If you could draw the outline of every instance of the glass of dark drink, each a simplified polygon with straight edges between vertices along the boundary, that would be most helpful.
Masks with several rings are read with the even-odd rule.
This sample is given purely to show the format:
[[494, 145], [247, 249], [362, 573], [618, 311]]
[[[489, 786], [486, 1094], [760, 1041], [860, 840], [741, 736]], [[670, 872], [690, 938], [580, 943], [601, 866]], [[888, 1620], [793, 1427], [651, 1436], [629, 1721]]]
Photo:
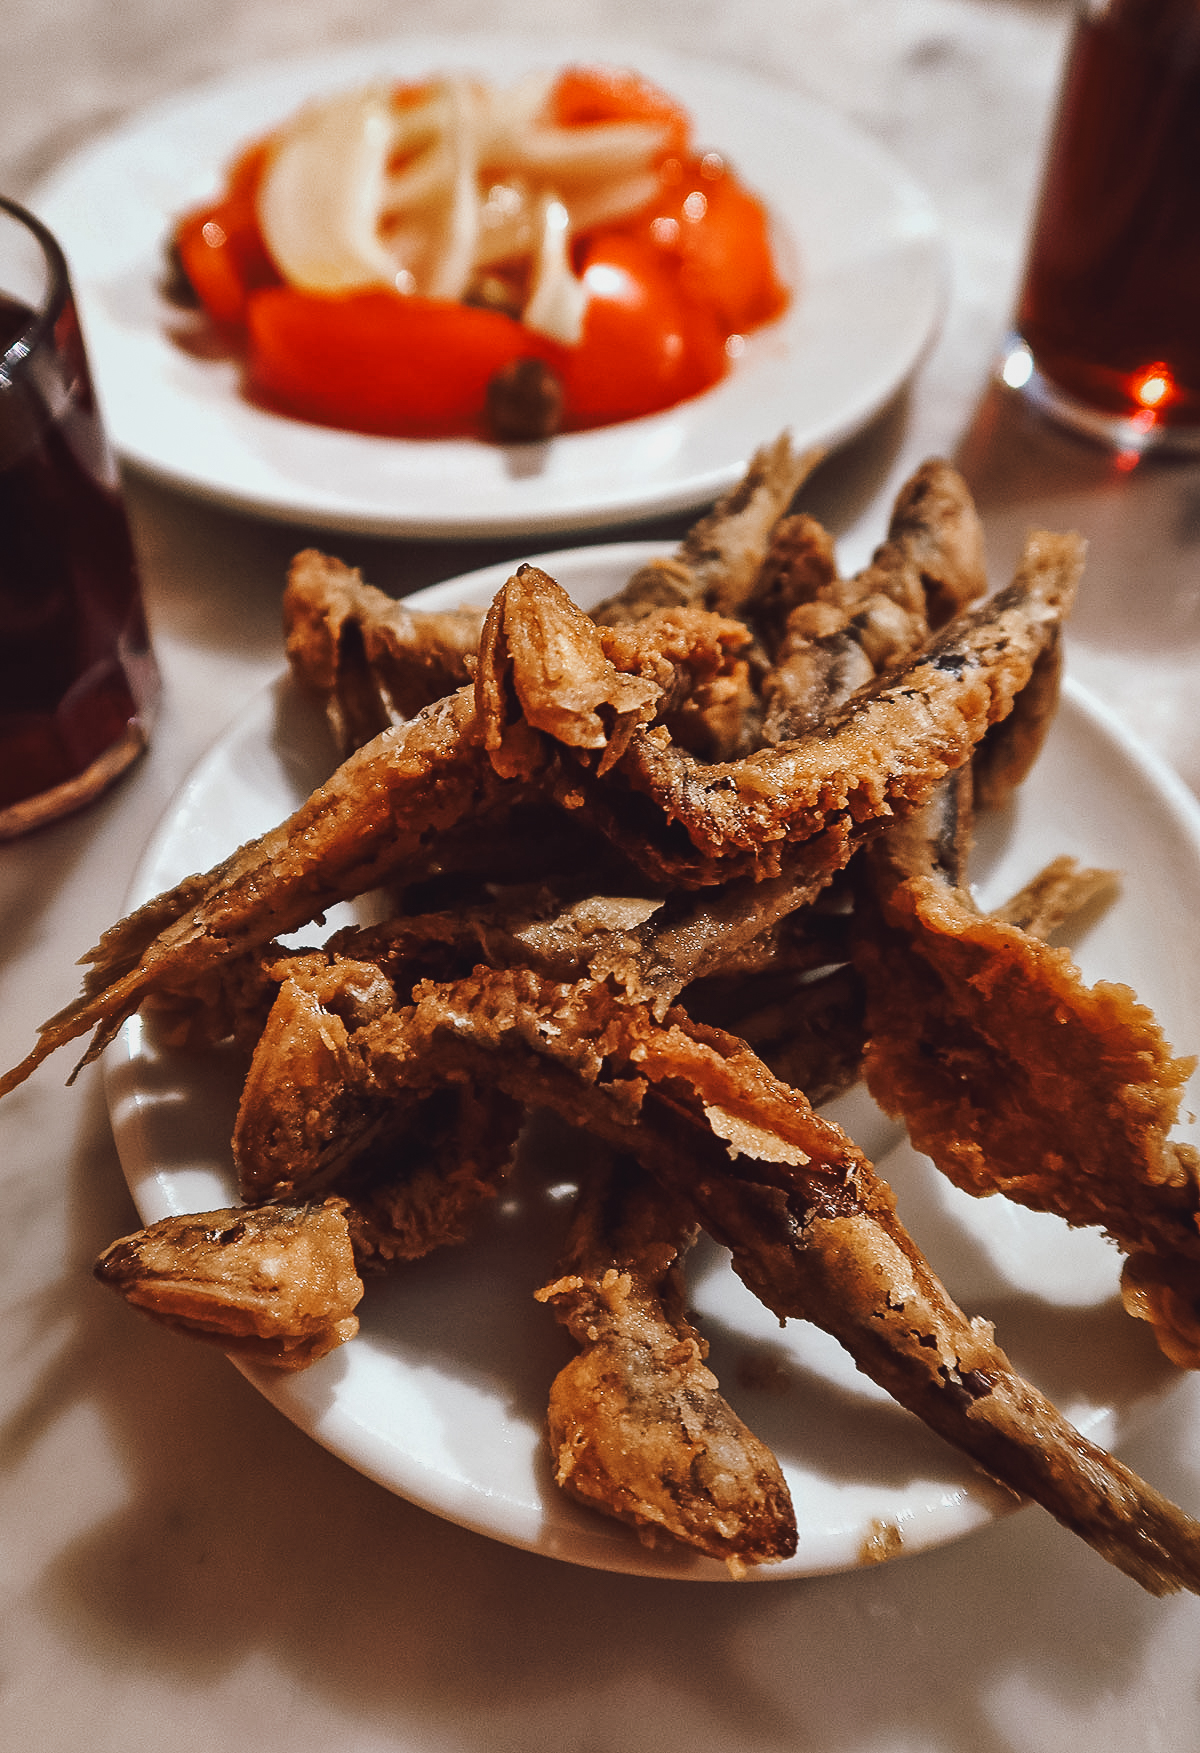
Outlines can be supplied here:
[[1078, 7], [1012, 336], [999, 375], [1054, 416], [1126, 450], [1200, 449], [1200, 0], [1093, 0]]
[[89, 802], [121, 775], [144, 749], [158, 696], [158, 677], [147, 635], [137, 568], [115, 468], [96, 404], [63, 253], [49, 231], [22, 207], [0, 197], [0, 840], [57, 819]]

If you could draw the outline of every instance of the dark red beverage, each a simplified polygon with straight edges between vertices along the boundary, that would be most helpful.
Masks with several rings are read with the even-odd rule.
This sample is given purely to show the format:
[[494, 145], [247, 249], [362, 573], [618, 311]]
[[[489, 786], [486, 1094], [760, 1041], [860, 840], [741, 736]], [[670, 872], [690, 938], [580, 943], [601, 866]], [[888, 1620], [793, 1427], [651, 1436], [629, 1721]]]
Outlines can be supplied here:
[[1073, 35], [1018, 314], [1018, 327], [1040, 374], [1089, 408], [1132, 421], [1148, 433], [1155, 428], [1200, 427], [1200, 0], [1112, 0], [1081, 14]]
[[0, 836], [8, 836], [77, 808], [109, 784], [141, 752], [157, 694], [157, 677], [145, 627], [137, 569], [125, 515], [91, 389], [80, 333], [69, 293], [48, 310], [40, 328], [32, 308], [0, 291]]

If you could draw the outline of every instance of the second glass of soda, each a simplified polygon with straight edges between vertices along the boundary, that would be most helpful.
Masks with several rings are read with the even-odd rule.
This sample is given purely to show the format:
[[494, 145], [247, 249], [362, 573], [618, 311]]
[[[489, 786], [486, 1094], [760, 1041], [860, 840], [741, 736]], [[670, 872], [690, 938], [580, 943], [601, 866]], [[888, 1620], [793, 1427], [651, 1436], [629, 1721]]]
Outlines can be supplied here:
[[1125, 450], [1200, 449], [1200, 0], [1090, 0], [1075, 19], [1016, 318], [1016, 331], [1005, 352], [999, 375], [1055, 417]]

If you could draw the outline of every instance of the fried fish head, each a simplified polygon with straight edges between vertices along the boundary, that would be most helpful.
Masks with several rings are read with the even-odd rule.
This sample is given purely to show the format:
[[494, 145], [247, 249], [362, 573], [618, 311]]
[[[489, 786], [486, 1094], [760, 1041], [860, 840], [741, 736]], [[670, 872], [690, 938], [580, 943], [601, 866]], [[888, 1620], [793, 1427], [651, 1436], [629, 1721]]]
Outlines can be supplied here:
[[343, 1201], [331, 1200], [324, 1203], [225, 1209], [170, 1217], [112, 1243], [94, 1264], [95, 1276], [156, 1322], [218, 1345], [231, 1355], [284, 1370], [302, 1369], [353, 1337], [359, 1328], [355, 1310], [364, 1292], [354, 1261]]

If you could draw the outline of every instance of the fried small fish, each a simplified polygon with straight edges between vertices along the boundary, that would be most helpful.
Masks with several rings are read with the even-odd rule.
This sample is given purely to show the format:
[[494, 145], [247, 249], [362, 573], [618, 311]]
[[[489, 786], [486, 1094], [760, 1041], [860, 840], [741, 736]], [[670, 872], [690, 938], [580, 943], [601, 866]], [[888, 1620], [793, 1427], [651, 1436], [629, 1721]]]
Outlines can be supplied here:
[[652, 560], [634, 573], [620, 592], [591, 611], [598, 624], [611, 625], [636, 620], [667, 606], [700, 605], [725, 613], [736, 613], [738, 606], [752, 590], [776, 526], [803, 483], [822, 458], [820, 449], [797, 454], [787, 433], [755, 451], [740, 481], [704, 516], [693, 525], [673, 556]]
[[323, 702], [343, 756], [469, 682], [484, 612], [483, 607], [436, 612], [414, 610], [364, 582], [359, 571], [311, 548], [294, 556], [282, 598], [288, 663], [300, 686]]
[[794, 1554], [798, 1535], [791, 1498], [778, 1461], [728, 1404], [707, 1361], [708, 1345], [686, 1316], [683, 1263], [696, 1235], [695, 1222], [627, 1159], [614, 1157], [585, 1179], [557, 1277], [535, 1294], [551, 1306], [578, 1346], [578, 1353], [557, 1375], [550, 1390], [547, 1433], [559, 1485], [578, 1501], [632, 1524], [649, 1544], [659, 1533], [726, 1563], [737, 1576], [749, 1565], [779, 1561]]

